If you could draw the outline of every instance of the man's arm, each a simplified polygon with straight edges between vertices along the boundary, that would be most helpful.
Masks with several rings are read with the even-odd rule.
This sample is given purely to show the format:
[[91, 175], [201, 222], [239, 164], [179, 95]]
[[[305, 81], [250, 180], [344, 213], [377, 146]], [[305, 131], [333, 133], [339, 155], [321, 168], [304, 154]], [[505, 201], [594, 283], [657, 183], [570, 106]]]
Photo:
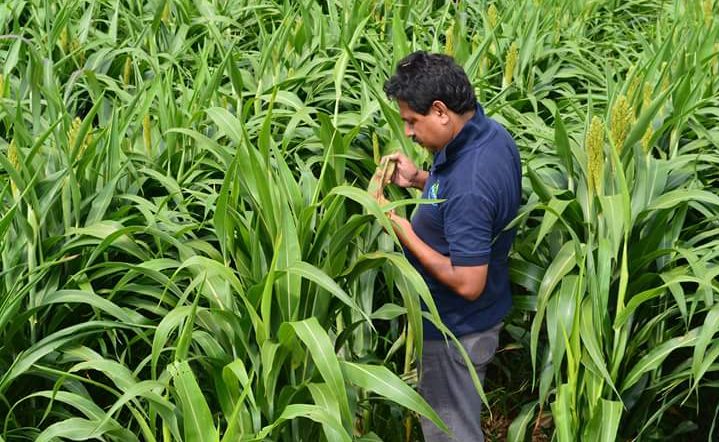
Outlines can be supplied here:
[[482, 293], [486, 284], [488, 265], [472, 266], [454, 266], [449, 258], [436, 251], [417, 236], [408, 220], [394, 214], [390, 214], [394, 230], [402, 244], [413, 254], [423, 267], [436, 279], [441, 282], [467, 301], [475, 301]]

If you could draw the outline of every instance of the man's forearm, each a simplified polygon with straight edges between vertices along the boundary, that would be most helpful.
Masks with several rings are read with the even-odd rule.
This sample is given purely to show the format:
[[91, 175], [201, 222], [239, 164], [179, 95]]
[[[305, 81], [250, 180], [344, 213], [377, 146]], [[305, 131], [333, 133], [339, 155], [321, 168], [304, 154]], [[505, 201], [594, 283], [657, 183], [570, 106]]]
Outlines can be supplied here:
[[476, 300], [484, 289], [486, 278], [486, 266], [470, 267], [454, 267], [449, 257], [445, 256], [433, 249], [420, 238], [416, 234], [407, 220], [401, 217], [393, 216], [393, 222], [394, 230], [402, 244], [411, 252], [424, 268], [436, 279], [451, 289], [460, 296], [468, 300]]

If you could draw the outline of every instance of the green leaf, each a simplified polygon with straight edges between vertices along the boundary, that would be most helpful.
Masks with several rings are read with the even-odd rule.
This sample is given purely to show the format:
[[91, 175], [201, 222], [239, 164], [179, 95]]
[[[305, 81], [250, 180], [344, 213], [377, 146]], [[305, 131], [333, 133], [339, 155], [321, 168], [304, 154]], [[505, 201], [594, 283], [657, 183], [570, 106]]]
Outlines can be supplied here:
[[601, 411], [601, 422], [602, 422], [599, 441], [602, 442], [613, 442], [617, 440], [617, 435], [623, 408], [622, 402], [616, 401], [610, 401], [605, 399], [601, 399], [600, 407]]
[[703, 203], [708, 205], [719, 206], [719, 197], [714, 193], [705, 190], [693, 189], [678, 189], [663, 194], [652, 202], [646, 210], [650, 212], [658, 210], [672, 208], [685, 203], [694, 204]]
[[539, 198], [541, 202], [547, 204], [552, 197], [552, 190], [546, 185], [544, 180], [540, 177], [534, 169], [528, 165], [526, 167], [528, 177], [529, 177], [533, 189]]
[[178, 397], [183, 415], [184, 429], [185, 439], [189, 441], [207, 442], [212, 441], [219, 441], [219, 436], [218, 431], [214, 424], [208, 404], [187, 361], [176, 361], [167, 368], [172, 376], [175, 389], [175, 393]]
[[624, 392], [633, 386], [641, 377], [645, 373], [659, 368], [670, 353], [680, 348], [695, 345], [698, 339], [700, 327], [697, 327], [684, 335], [679, 337], [670, 339], [653, 348], [635, 364], [625, 378], [620, 391]]
[[94, 421], [81, 418], [70, 418], [51, 425], [37, 436], [36, 442], [51, 442], [60, 437], [76, 441], [95, 439], [100, 439], [108, 431], [112, 429], [112, 424], [100, 425], [100, 421]]
[[558, 382], [561, 378], [560, 376], [561, 364], [558, 362], [564, 359], [566, 344], [573, 332], [574, 316], [575, 316], [576, 298], [579, 280], [578, 276], [574, 275], [568, 275], [562, 280], [559, 291], [550, 299], [546, 313], [546, 319], [547, 333], [549, 341], [549, 346], [555, 371], [555, 377]]
[[313, 399], [316, 405], [322, 409], [327, 411], [336, 420], [336, 425], [323, 424], [323, 430], [328, 441], [340, 440], [344, 437], [346, 437], [346, 432], [338, 432], [335, 428], [341, 428], [341, 417], [339, 411], [339, 405], [330, 387], [325, 383], [320, 384], [316, 383], [310, 383], [308, 386]]
[[692, 360], [692, 372], [694, 377], [693, 388], [697, 389], [703, 375], [702, 367], [704, 364], [706, 348], [712, 341], [714, 336], [719, 330], [719, 302], [707, 313], [703, 324], [700, 328], [698, 339], [695, 345]]
[[390, 320], [407, 313], [407, 309], [392, 303], [387, 303], [382, 305], [379, 309], [376, 310], [369, 316], [373, 319]]
[[326, 332], [320, 325], [316, 318], [310, 318], [303, 321], [285, 323], [280, 328], [280, 337], [284, 345], [288, 345], [290, 341], [288, 333], [290, 329], [294, 331], [295, 335], [303, 342], [309, 351], [318, 370], [327, 384], [331, 389], [339, 406], [345, 429], [351, 428], [351, 415], [344, 383], [344, 379], [337, 356], [334, 352], [334, 346]]
[[574, 241], [567, 241], [560, 250], [547, 268], [538, 292], [537, 298], [537, 314], [532, 323], [530, 341], [530, 350], [534, 369], [536, 369], [537, 350], [540, 330], [544, 318], [544, 314], [550, 297], [559, 283], [577, 264], [576, 248]]
[[630, 131], [625, 140], [621, 150], [623, 151], [627, 150], [641, 139], [654, 118], [660, 110], [662, 105], [669, 96], [673, 88], [669, 88], [660, 94], [657, 98], [653, 100], [647, 108], [642, 110], [639, 118]]
[[512, 422], [509, 427], [506, 436], [508, 441], [523, 442], [526, 440], [526, 431], [533, 419], [537, 405], [536, 401], [523, 406], [515, 419]]
[[[302, 251], [298, 238], [298, 234], [296, 222], [290, 210], [283, 205], [283, 212], [281, 222], [280, 220], [282, 236], [278, 246], [275, 247], [275, 256], [277, 257], [276, 268], [279, 271], [286, 270], [292, 267], [293, 265], [302, 261]], [[289, 273], [280, 276], [276, 282], [277, 286], [276, 295], [281, 315], [283, 321], [291, 321], [297, 319], [297, 314], [301, 301], [301, 275]]]
[[346, 361], [342, 361], [342, 367], [349, 381], [364, 389], [372, 391], [424, 416], [433, 422], [439, 428], [448, 433], [448, 428], [438, 415], [421, 396], [389, 370], [385, 367], [372, 365], [352, 363]]
[[574, 175], [573, 159], [569, 142], [569, 138], [560, 113], [558, 108], [554, 115], [555, 126], [554, 139], [558, 156], [562, 161], [567, 172], [567, 176], [571, 179]]
[[91, 292], [80, 290], [58, 290], [42, 298], [41, 305], [73, 303], [83, 303], [105, 312], [121, 321], [123, 324], [135, 325], [148, 324], [148, 320], [135, 311], [119, 307], [114, 303]]
[[332, 434], [339, 437], [338, 442], [351, 442], [352, 438], [348, 432], [338, 424], [331, 414], [326, 410], [316, 405], [304, 404], [291, 404], [286, 407], [275, 422], [267, 426], [251, 440], [256, 441], [266, 440], [269, 434], [278, 426], [285, 421], [295, 419], [299, 417], [307, 418], [319, 423], [332, 429]]
[[557, 389], [556, 400], [551, 405], [553, 420], [556, 430], [557, 440], [560, 442], [573, 442], [576, 440], [575, 435], [576, 424], [573, 422], [571, 408], [571, 398], [573, 394], [572, 390], [569, 384], [562, 384]]
[[341, 195], [357, 202], [363, 206], [369, 213], [375, 217], [385, 230], [387, 232], [398, 242], [392, 228], [391, 223], [377, 202], [365, 191], [353, 187], [345, 186], [339, 186], [332, 189], [329, 195]]
[[552, 196], [547, 205], [537, 237], [534, 247], [533, 252], [536, 252], [536, 249], [545, 237], [552, 229], [557, 221], [562, 215], [564, 211], [570, 203], [572, 201], [566, 200], [560, 200]]
[[0, 379], [0, 393], [4, 392], [10, 384], [12, 380], [24, 373], [36, 362], [50, 353], [67, 344], [88, 335], [105, 332], [117, 328], [122, 328], [131, 329], [131, 327], [116, 322], [102, 321], [91, 321], [67, 327], [49, 335], [28, 348], [15, 357], [10, 367], [5, 371]]
[[596, 369], [598, 369], [604, 380], [619, 396], [611, 376], [606, 366], [606, 360], [600, 344], [602, 330], [594, 325], [596, 323], [593, 318], [594, 313], [591, 299], [585, 298], [581, 307], [582, 311], [580, 317], [580, 334], [581, 340], [584, 345], [584, 349], [589, 355]]
[[355, 302], [333, 279], [316, 267], [304, 261], [298, 261], [286, 268], [286, 272], [291, 274], [300, 276], [315, 283], [332, 294], [349, 307], [361, 315], [369, 322], [369, 318], [365, 312], [361, 310], [359, 306]]
[[244, 136], [241, 130], [242, 125], [236, 117], [223, 108], [214, 107], [206, 110], [206, 113], [224, 134], [228, 136], [232, 141], [239, 145], [243, 144]]

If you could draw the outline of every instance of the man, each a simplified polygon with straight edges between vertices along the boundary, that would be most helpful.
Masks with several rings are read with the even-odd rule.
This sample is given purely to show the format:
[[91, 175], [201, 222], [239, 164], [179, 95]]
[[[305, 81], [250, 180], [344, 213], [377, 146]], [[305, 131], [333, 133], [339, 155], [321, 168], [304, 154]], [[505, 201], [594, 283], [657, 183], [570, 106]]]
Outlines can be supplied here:
[[[503, 319], [511, 307], [508, 255], [515, 232], [503, 230], [516, 215], [521, 197], [521, 169], [519, 156], [513, 139], [501, 125], [484, 115], [465, 72], [448, 56], [416, 51], [399, 62], [395, 73], [385, 84], [384, 89], [389, 98], [397, 101], [405, 127], [405, 134], [435, 155], [429, 171], [420, 170], [404, 155], [397, 153], [389, 156], [397, 166], [391, 181], [399, 186], [423, 189], [423, 197], [444, 201], [419, 206], [411, 222], [392, 213], [393, 226], [411, 262], [424, 277], [444, 323], [460, 340], [474, 363], [474, 368], [482, 380], [495, 351]], [[424, 350], [420, 368], [420, 392], [450, 428], [452, 435], [447, 435], [426, 419], [421, 420], [426, 441], [476, 442], [485, 440], [480, 425], [481, 400], [474, 387], [468, 370], [455, 347], [429, 322], [424, 322]]]

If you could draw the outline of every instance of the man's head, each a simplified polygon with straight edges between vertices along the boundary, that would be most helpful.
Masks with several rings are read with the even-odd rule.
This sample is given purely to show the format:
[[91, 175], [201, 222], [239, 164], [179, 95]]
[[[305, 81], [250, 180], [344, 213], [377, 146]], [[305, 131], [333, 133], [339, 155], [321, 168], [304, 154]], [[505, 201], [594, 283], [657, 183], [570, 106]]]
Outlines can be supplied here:
[[462, 68], [449, 56], [418, 51], [407, 56], [398, 63], [395, 74], [384, 84], [384, 90], [388, 97], [398, 101], [401, 116], [405, 123], [405, 134], [431, 151], [437, 151], [443, 148], [456, 134], [475, 109], [476, 98], [470, 82]]

